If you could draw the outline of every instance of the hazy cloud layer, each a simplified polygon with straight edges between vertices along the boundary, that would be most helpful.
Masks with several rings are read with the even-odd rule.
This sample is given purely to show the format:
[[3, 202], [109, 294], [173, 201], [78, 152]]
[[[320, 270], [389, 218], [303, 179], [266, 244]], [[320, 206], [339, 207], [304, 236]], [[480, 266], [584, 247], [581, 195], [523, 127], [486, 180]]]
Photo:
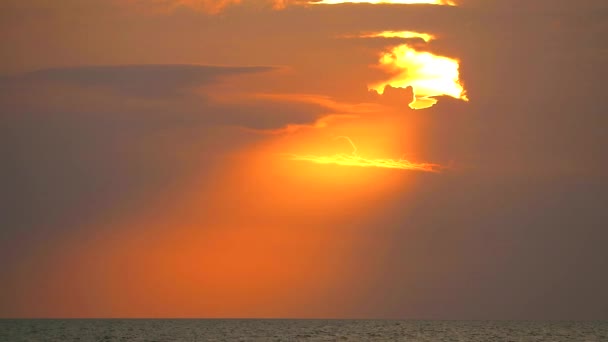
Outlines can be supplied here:
[[[2, 270], [3, 283], [20, 290], [31, 278], [21, 273], [20, 259], [43, 260], [36, 247], [65, 241], [59, 230], [79, 231], [95, 240], [99, 231], [89, 228], [92, 224], [121, 222], [121, 213], [134, 213], [136, 207], [162, 207], [174, 199], [160, 195], [195, 192], [218, 182], [217, 167], [229, 165], [221, 171], [243, 172], [241, 183], [230, 178], [230, 198], [223, 201], [231, 214], [237, 207], [250, 222], [282, 228], [306, 225], [337, 234], [319, 250], [334, 252], [345, 249], [343, 241], [352, 238], [358, 241], [348, 262], [326, 261], [317, 263], [344, 278], [302, 302], [292, 301], [292, 315], [315, 316], [471, 319], [607, 319], [607, 200], [608, 141], [605, 90], [607, 56], [608, 14], [605, 0], [569, 1], [505, 1], [463, 0], [460, 7], [380, 5], [292, 6], [283, 11], [261, 10], [253, 12], [249, 6], [229, 6], [217, 17], [189, 10], [175, 10], [158, 16], [120, 10], [95, 2], [70, 1], [60, 6], [28, 1], [5, 2], [0, 15], [0, 38], [3, 45], [1, 69], [6, 75], [0, 82], [0, 148], [5, 161], [0, 171], [3, 191], [0, 195], [2, 256], [11, 266]], [[304, 169], [300, 188], [286, 181], [295, 169], [259, 170], [230, 158], [244, 146], [256, 151], [270, 142], [280, 144], [293, 133], [290, 124], [317, 130], [315, 123], [334, 114], [351, 114], [380, 119], [381, 115], [353, 111], [343, 104], [371, 104], [393, 110], [394, 129], [410, 129], [416, 136], [402, 135], [404, 150], [413, 140], [417, 157], [452, 167], [442, 175], [401, 174], [388, 196], [349, 196], [353, 192], [374, 188], [376, 182], [353, 185], [347, 182], [349, 173], [326, 183], [310, 181], [317, 168]], [[410, 30], [438, 35], [423, 48], [461, 60], [461, 74], [471, 100], [468, 104], [442, 97], [436, 106], [424, 111], [394, 111], [411, 100], [411, 89], [391, 89], [382, 97], [368, 93], [366, 84], [387, 76], [369, 66], [377, 62], [379, 52], [395, 41], [339, 38], [347, 33]], [[281, 71], [262, 68], [219, 68], [166, 65], [201, 62], [222, 65], [287, 65]], [[2, 291], [0, 316], [13, 316], [21, 305], [11, 291]], [[19, 292], [22, 298], [52, 297], [56, 293], [33, 288]], [[358, 197], [360, 206], [332, 207]], [[311, 199], [305, 210], [293, 205], [308, 195]], [[77, 67], [73, 65], [133, 65], [121, 67]], [[82, 278], [97, 277], [101, 267], [93, 269]], [[181, 219], [183, 212], [175, 209], [165, 214]], [[376, 174], [377, 183], [396, 174]], [[272, 136], [253, 133], [259, 131], [286, 133]], [[339, 219], [324, 219], [335, 211], [342, 215]], [[264, 99], [242, 95], [271, 94]], [[206, 186], [192, 185], [203, 178]], [[288, 266], [298, 271], [298, 262]]]

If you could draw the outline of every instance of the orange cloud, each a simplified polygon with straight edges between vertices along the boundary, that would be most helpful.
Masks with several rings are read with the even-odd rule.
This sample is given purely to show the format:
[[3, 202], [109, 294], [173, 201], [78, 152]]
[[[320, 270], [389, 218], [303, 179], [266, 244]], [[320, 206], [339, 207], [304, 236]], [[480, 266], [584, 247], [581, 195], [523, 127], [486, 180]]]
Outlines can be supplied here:
[[[150, 10], [154, 12], [168, 13], [180, 8], [185, 8], [210, 14], [216, 14], [222, 11], [226, 8], [232, 5], [240, 4], [243, 0], [126, 0], [128, 4], [133, 4], [146, 10]], [[455, 6], [456, 2], [449, 0], [345, 0], [324, 0], [316, 2], [303, 0], [263, 0], [276, 10], [281, 10], [285, 8], [290, 4], [297, 4], [301, 5], [312, 4], [329, 4], [352, 3], [389, 4], [427, 4]], [[120, 4], [119, 0], [114, 0]]]
[[186, 8], [210, 14], [216, 14], [220, 12], [228, 6], [241, 3], [241, 0], [128, 0], [128, 3], [133, 4], [139, 7], [157, 12], [171, 12], [179, 8]]
[[340, 102], [332, 99], [328, 96], [313, 94], [254, 94], [253, 97], [277, 101], [300, 102], [316, 104], [324, 107], [334, 112], [345, 114], [363, 114], [376, 112], [383, 109], [380, 105], [373, 103], [352, 103]]
[[[127, 0], [127, 3], [137, 6], [146, 10], [150, 10], [154, 12], [169, 13], [180, 8], [187, 8], [192, 10], [209, 14], [218, 14], [226, 8], [232, 5], [236, 5], [245, 1], [240, 0]], [[278, 10], [284, 9], [288, 4], [296, 2], [289, 0], [262, 0], [262, 4], [270, 5], [273, 9]]]
[[263, 129], [246, 128], [245, 130], [263, 134], [276, 135], [293, 133], [302, 129], [313, 128], [324, 128], [339, 120], [354, 119], [364, 115], [386, 111], [386, 106], [375, 103], [353, 103], [337, 101], [328, 96], [313, 94], [301, 94], [297, 93], [279, 94], [262, 93], [248, 94], [238, 94], [230, 93], [229, 95], [218, 93], [206, 94], [217, 103], [232, 103], [235, 101], [265, 100], [273, 102], [299, 103], [317, 105], [327, 112], [306, 123], [289, 123], [282, 127], [274, 129], [269, 128]]

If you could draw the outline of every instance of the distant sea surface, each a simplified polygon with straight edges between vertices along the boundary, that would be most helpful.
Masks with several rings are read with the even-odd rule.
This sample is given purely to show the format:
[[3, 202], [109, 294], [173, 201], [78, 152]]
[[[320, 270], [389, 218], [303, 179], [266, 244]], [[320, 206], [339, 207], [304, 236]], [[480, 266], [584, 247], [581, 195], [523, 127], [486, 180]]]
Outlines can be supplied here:
[[16, 342], [23, 341], [185, 341], [411, 341], [415, 342], [422, 341], [553, 341], [575, 342], [582, 341], [608, 341], [608, 321], [576, 322], [478, 321], [352, 320], [261, 320], [163, 319], [74, 319], [63, 320], [41, 319], [29, 319], [15, 320], [5, 319], [0, 321], [0, 341]]

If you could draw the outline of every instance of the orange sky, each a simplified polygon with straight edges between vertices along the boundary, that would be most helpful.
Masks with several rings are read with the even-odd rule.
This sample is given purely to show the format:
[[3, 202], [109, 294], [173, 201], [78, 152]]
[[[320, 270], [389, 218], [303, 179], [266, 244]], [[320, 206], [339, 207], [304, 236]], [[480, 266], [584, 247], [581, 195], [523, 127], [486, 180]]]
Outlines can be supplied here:
[[606, 48], [600, 41], [607, 28], [599, 14], [604, 2], [589, 0], [581, 7], [562, 1], [517, 2], [515, 6], [503, 1], [327, 1], [181, 0], [77, 1], [7, 0], [0, 7], [0, 123], [6, 166], [1, 179], [0, 240], [0, 317], [368, 317], [474, 319], [564, 319], [605, 318], [607, 277], [603, 274], [605, 227], [605, 112], [601, 99]]

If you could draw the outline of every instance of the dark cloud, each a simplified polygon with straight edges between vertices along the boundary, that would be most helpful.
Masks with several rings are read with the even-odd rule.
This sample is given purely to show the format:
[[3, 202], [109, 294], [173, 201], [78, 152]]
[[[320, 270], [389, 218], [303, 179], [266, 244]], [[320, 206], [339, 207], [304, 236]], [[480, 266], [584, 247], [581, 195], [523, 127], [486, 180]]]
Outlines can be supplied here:
[[280, 128], [290, 124], [304, 124], [311, 123], [328, 111], [323, 105], [308, 103], [297, 104], [245, 97], [237, 92], [227, 99], [215, 100], [210, 97], [211, 86], [220, 84], [230, 76], [269, 72], [278, 69], [271, 67], [229, 67], [186, 65], [130, 65], [125, 66], [97, 66], [47, 69], [0, 78], [3, 93], [0, 97], [6, 118], [17, 118], [30, 116], [43, 117], [68, 116], [115, 120], [145, 125], [163, 124], [208, 126], [213, 125], [235, 126], [262, 130]]
[[[413, 87], [399, 88], [395, 88], [389, 85], [385, 86], [383, 94], [376, 97], [378, 97], [377, 101], [389, 104], [395, 107], [400, 108], [406, 108], [414, 99]], [[371, 94], [375, 93], [370, 91]]]
[[97, 87], [125, 95], [151, 97], [162, 97], [173, 96], [180, 91], [217, 82], [219, 77], [234, 75], [272, 71], [277, 68], [263, 66], [255, 67], [234, 67], [187, 65], [115, 65], [110, 66], [90, 66], [46, 69], [0, 78], [0, 84], [10, 85], [15, 83], [56, 85], [61, 84], [71, 85], [77, 87]]

